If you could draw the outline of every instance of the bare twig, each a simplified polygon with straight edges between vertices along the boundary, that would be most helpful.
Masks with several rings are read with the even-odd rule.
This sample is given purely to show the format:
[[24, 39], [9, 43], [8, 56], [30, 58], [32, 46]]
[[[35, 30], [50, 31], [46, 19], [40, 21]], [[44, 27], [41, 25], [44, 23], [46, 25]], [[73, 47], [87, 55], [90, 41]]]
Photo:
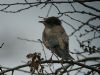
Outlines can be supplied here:
[[2, 43], [2, 45], [0, 47], [1, 49], [3, 47], [4, 43]]

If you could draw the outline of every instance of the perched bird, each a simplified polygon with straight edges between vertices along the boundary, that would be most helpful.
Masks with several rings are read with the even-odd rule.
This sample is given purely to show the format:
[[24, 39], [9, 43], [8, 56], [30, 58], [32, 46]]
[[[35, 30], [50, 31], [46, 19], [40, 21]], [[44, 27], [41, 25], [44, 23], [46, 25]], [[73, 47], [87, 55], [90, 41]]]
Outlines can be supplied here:
[[45, 28], [43, 32], [42, 37], [43, 42], [46, 47], [47, 48], [57, 55], [64, 60], [73, 60], [73, 59], [69, 53], [69, 38], [61, 24], [61, 22], [57, 17], [51, 16], [53, 17], [49, 17], [45, 19], [43, 20], [45, 21], [39, 21], [39, 22], [44, 24]]

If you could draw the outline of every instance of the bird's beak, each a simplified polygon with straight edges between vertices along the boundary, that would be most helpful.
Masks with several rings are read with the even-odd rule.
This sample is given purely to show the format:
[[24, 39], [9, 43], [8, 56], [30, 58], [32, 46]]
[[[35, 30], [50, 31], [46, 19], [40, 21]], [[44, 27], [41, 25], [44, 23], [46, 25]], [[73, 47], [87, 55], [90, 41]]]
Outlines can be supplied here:
[[45, 21], [38, 21], [41, 23], [45, 23]]

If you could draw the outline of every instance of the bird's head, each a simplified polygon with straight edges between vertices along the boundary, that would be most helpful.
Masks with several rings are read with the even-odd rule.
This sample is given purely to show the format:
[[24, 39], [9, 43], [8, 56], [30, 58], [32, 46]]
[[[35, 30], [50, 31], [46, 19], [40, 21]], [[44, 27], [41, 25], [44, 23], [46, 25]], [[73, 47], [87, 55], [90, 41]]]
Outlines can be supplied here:
[[39, 22], [44, 24], [45, 26], [50, 27], [58, 25], [61, 25], [61, 21], [56, 17], [52, 16], [52, 17], [45, 18], [44, 21], [39, 21]]

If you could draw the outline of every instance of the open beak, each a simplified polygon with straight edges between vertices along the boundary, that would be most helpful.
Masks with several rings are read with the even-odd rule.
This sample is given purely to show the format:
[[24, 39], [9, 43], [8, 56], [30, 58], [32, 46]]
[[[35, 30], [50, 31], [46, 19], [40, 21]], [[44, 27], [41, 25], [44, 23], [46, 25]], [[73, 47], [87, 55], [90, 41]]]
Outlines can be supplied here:
[[41, 23], [46, 23], [43, 21], [38, 21]]

